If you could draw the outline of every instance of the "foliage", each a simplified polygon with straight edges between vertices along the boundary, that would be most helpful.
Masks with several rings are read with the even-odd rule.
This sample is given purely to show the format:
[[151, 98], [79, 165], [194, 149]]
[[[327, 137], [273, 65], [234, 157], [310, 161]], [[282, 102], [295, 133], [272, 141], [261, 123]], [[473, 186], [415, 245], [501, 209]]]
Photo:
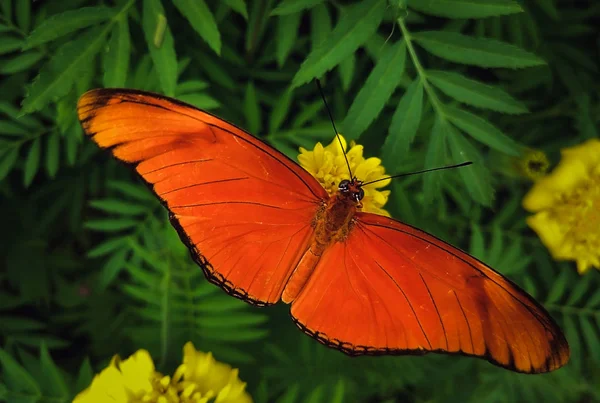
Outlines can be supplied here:
[[[542, 149], [557, 163], [559, 149], [597, 136], [600, 112], [597, 35], [600, 6], [593, 1], [533, 0], [386, 0], [353, 1], [295, 0], [175, 0], [39, 1], [0, 0], [0, 137], [1, 249], [5, 270], [0, 272], [1, 398], [11, 402], [68, 401], [89, 382], [94, 369], [114, 355], [148, 347], [163, 370], [173, 366], [185, 340], [238, 367], [256, 401], [296, 402], [387, 401], [398, 399], [409, 401], [600, 401], [600, 272], [578, 276], [572, 264], [554, 262], [523, 221], [526, 215], [519, 204], [530, 184], [508, 173], [504, 161], [519, 157], [526, 148]], [[259, 135], [294, 159], [299, 146], [311, 148], [316, 141], [330, 142], [331, 124], [313, 80], [320, 77], [334, 117], [346, 138], [365, 144], [366, 155], [381, 156], [388, 172], [396, 173], [472, 160], [471, 167], [399, 179], [393, 183], [389, 208], [393, 215], [464, 248], [518, 282], [543, 303], [565, 330], [573, 353], [569, 365], [549, 375], [530, 376], [508, 373], [479, 360], [443, 356], [350, 358], [322, 346], [297, 331], [284, 306], [256, 309], [228, 296], [203, 278], [172, 230], [162, 207], [127, 168], [116, 163], [84, 138], [75, 113], [76, 100], [85, 90], [99, 86], [136, 88], [164, 93], [213, 112]]]

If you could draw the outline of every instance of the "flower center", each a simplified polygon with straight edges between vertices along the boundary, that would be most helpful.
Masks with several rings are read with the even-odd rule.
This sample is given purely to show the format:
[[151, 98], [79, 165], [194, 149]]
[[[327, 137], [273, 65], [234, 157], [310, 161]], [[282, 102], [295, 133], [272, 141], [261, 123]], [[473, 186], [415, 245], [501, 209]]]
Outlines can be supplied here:
[[600, 174], [595, 174], [587, 181], [568, 193], [561, 195], [561, 203], [555, 210], [558, 221], [562, 223], [562, 228], [566, 230], [568, 234], [566, 239], [572, 239], [572, 246], [578, 253], [582, 253], [590, 256], [597, 256], [600, 252]]

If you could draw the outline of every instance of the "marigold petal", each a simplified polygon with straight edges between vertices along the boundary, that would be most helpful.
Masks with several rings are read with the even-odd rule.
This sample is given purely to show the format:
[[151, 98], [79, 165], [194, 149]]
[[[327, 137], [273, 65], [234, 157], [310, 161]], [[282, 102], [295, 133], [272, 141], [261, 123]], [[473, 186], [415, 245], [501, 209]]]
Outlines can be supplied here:
[[532, 188], [526, 195], [523, 200], [523, 205], [526, 210], [533, 212], [538, 211], [552, 206], [555, 202], [556, 198], [560, 196], [563, 192], [567, 192], [589, 179], [588, 167], [584, 165], [581, 161], [572, 160], [568, 162], [561, 162], [552, 173], [536, 182]]
[[153, 391], [151, 380], [155, 372], [155, 367], [152, 358], [147, 350], [139, 350], [118, 364], [127, 389], [134, 393], [136, 395], [143, 393]]
[[573, 161], [577, 161], [588, 167], [595, 167], [600, 165], [600, 140], [596, 139], [591, 139], [578, 145], [561, 150], [562, 160], [560, 161], [568, 162]]
[[113, 365], [109, 365], [109, 366], [96, 375], [89, 387], [78, 394], [73, 401], [73, 403], [95, 403], [107, 401], [118, 403], [128, 403], [129, 399], [126, 390], [124, 379], [120, 371]]
[[558, 223], [550, 217], [550, 213], [546, 211], [542, 211], [526, 219], [527, 224], [535, 231], [542, 242], [550, 251], [553, 257], [557, 258], [560, 253], [563, 246], [564, 236], [563, 231]]

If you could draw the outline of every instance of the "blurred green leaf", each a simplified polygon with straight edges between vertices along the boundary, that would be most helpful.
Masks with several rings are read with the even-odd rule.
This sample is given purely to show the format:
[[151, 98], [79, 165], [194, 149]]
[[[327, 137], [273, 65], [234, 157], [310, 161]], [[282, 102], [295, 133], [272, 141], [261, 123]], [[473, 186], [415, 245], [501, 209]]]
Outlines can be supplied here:
[[25, 187], [29, 187], [37, 173], [39, 167], [41, 155], [41, 138], [36, 138], [32, 143], [27, 154], [25, 162], [23, 182]]
[[30, 113], [41, 109], [50, 102], [64, 96], [70, 90], [77, 79], [86, 68], [90, 68], [91, 64], [105, 41], [106, 29], [93, 29], [60, 47], [52, 58], [40, 71], [39, 75], [28, 88], [27, 95], [22, 104], [22, 113]]
[[3, 60], [2, 64], [0, 64], [0, 74], [4, 74], [8, 75], [17, 73], [26, 70], [30, 68], [38, 62], [44, 57], [43, 53], [36, 51], [28, 51], [9, 58]]
[[375, 0], [357, 4], [350, 7], [343, 13], [333, 32], [310, 53], [300, 67], [291, 84], [296, 87], [320, 76], [334, 67], [350, 55], [371, 36], [375, 33], [383, 17], [385, 10], [385, 2], [381, 0]]
[[486, 120], [468, 111], [458, 108], [448, 106], [444, 108], [444, 112], [449, 121], [481, 143], [485, 144], [492, 148], [504, 153], [515, 156], [521, 155], [522, 147], [496, 127]]
[[105, 87], [125, 87], [129, 66], [129, 62], [131, 50], [131, 42], [127, 17], [122, 16], [117, 21], [116, 25], [113, 27], [110, 40], [108, 44], [108, 50], [104, 55], [104, 71], [103, 82]]
[[460, 102], [482, 108], [486, 108], [500, 112], [512, 114], [520, 114], [528, 112], [527, 108], [519, 101], [514, 98], [503, 90], [499, 88], [487, 85], [475, 80], [466, 77], [458, 73], [438, 70], [429, 70], [426, 74], [429, 81], [449, 96], [452, 97]]
[[0, 55], [1, 55], [15, 51], [21, 47], [23, 43], [23, 39], [12, 36], [3, 36], [0, 39]]
[[485, 206], [490, 206], [493, 198], [493, 188], [491, 182], [491, 177], [480, 152], [461, 134], [446, 123], [445, 128], [448, 132], [447, 136], [449, 148], [455, 162], [458, 163], [469, 161], [473, 161], [472, 165], [458, 169], [459, 173], [465, 184], [472, 198], [479, 203]]
[[2, 364], [3, 372], [3, 381], [10, 391], [19, 392], [30, 397], [32, 399], [41, 397], [41, 392], [37, 383], [19, 363], [4, 350], [0, 349], [0, 363]]
[[417, 133], [421, 120], [423, 101], [423, 86], [420, 79], [415, 79], [410, 85], [403, 95], [393, 115], [389, 129], [389, 133], [384, 144], [383, 150], [383, 159], [390, 162], [402, 160], [407, 156], [410, 145], [413, 141]]
[[456, 18], [481, 18], [519, 13], [523, 10], [517, 1], [509, 0], [408, 0], [409, 7], [424, 13], [441, 17]]
[[62, 399], [66, 399], [70, 396], [69, 388], [63, 376], [51, 357], [46, 345], [42, 344], [40, 351], [40, 355], [41, 369], [43, 374], [42, 387], [44, 393], [55, 398]]
[[217, 24], [211, 11], [206, 4], [204, 0], [173, 0], [175, 5], [183, 16], [187, 19], [194, 29], [219, 56], [221, 53], [221, 36], [218, 29]]
[[105, 21], [115, 16], [116, 10], [102, 6], [96, 7], [83, 7], [76, 10], [66, 11], [60, 14], [56, 14], [44, 20], [40, 25], [35, 28], [27, 38], [25, 45], [23, 46], [23, 50], [27, 50], [41, 45], [76, 31]]
[[284, 65], [296, 41], [300, 24], [300, 14], [291, 14], [278, 17], [276, 43], [276, 52], [277, 62], [280, 67]]
[[11, 147], [10, 149], [4, 150], [0, 150], [0, 180], [3, 180], [7, 176], [14, 166], [19, 156], [19, 147]]
[[356, 63], [356, 59], [355, 54], [351, 54], [348, 58], [344, 59], [339, 65], [339, 71], [342, 87], [342, 88], [346, 93], [349, 89], [354, 75]]
[[332, 30], [332, 21], [327, 7], [323, 4], [320, 4], [311, 9], [310, 15], [311, 19], [311, 47], [314, 51], [329, 36]]
[[343, 123], [343, 131], [348, 140], [355, 140], [362, 134], [379, 114], [394, 91], [400, 82], [404, 73], [406, 54], [406, 46], [403, 41], [399, 41], [386, 49], [369, 75], [365, 83], [355, 98]]
[[60, 134], [58, 131], [54, 131], [47, 135], [46, 156], [46, 171], [51, 178], [55, 177], [59, 167], [60, 151]]
[[475, 38], [457, 33], [438, 31], [424, 31], [413, 34], [411, 38], [429, 52], [437, 56], [453, 62], [474, 65], [482, 67], [503, 67], [516, 69], [546, 64], [541, 58], [529, 52], [508, 43], [486, 38]]
[[282, 0], [279, 4], [271, 13], [271, 15], [287, 15], [297, 13], [306, 9], [312, 8], [324, 2], [324, 0]]
[[278, 101], [275, 105], [270, 115], [269, 124], [269, 133], [274, 133], [278, 131], [287, 116], [290, 111], [290, 107], [292, 102], [293, 94], [293, 89], [289, 89], [284, 91]]
[[26, 33], [29, 32], [31, 24], [31, 1], [15, 1], [15, 15], [17, 24], [22, 31]]
[[249, 82], [246, 87], [246, 91], [244, 101], [244, 112], [246, 119], [248, 129], [251, 133], [256, 134], [260, 133], [261, 127], [261, 114], [255, 87], [253, 83]]
[[244, 17], [244, 19], [248, 20], [248, 13], [246, 4], [245, 0], [225, 0], [225, 2], [231, 9], [235, 11]]
[[174, 97], [177, 80], [177, 60], [174, 45], [174, 40], [166, 19], [164, 10], [160, 0], [145, 0], [143, 3], [143, 28], [146, 41], [153, 63], [157, 71], [160, 84], [162, 89], [166, 95]]

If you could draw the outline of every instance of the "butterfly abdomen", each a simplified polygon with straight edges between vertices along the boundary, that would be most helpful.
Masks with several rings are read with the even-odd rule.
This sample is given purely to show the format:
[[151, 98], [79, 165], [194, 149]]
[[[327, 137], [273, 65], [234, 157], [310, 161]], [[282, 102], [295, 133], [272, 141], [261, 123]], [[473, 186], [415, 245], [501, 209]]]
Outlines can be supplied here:
[[343, 242], [347, 237], [352, 227], [352, 220], [356, 211], [356, 203], [338, 194], [332, 196], [324, 207], [318, 211], [314, 221], [314, 235], [312, 240], [310, 246], [304, 254], [287, 282], [282, 295], [282, 301], [286, 303], [290, 303], [297, 297], [312, 274], [322, 256], [331, 244], [337, 242]]

